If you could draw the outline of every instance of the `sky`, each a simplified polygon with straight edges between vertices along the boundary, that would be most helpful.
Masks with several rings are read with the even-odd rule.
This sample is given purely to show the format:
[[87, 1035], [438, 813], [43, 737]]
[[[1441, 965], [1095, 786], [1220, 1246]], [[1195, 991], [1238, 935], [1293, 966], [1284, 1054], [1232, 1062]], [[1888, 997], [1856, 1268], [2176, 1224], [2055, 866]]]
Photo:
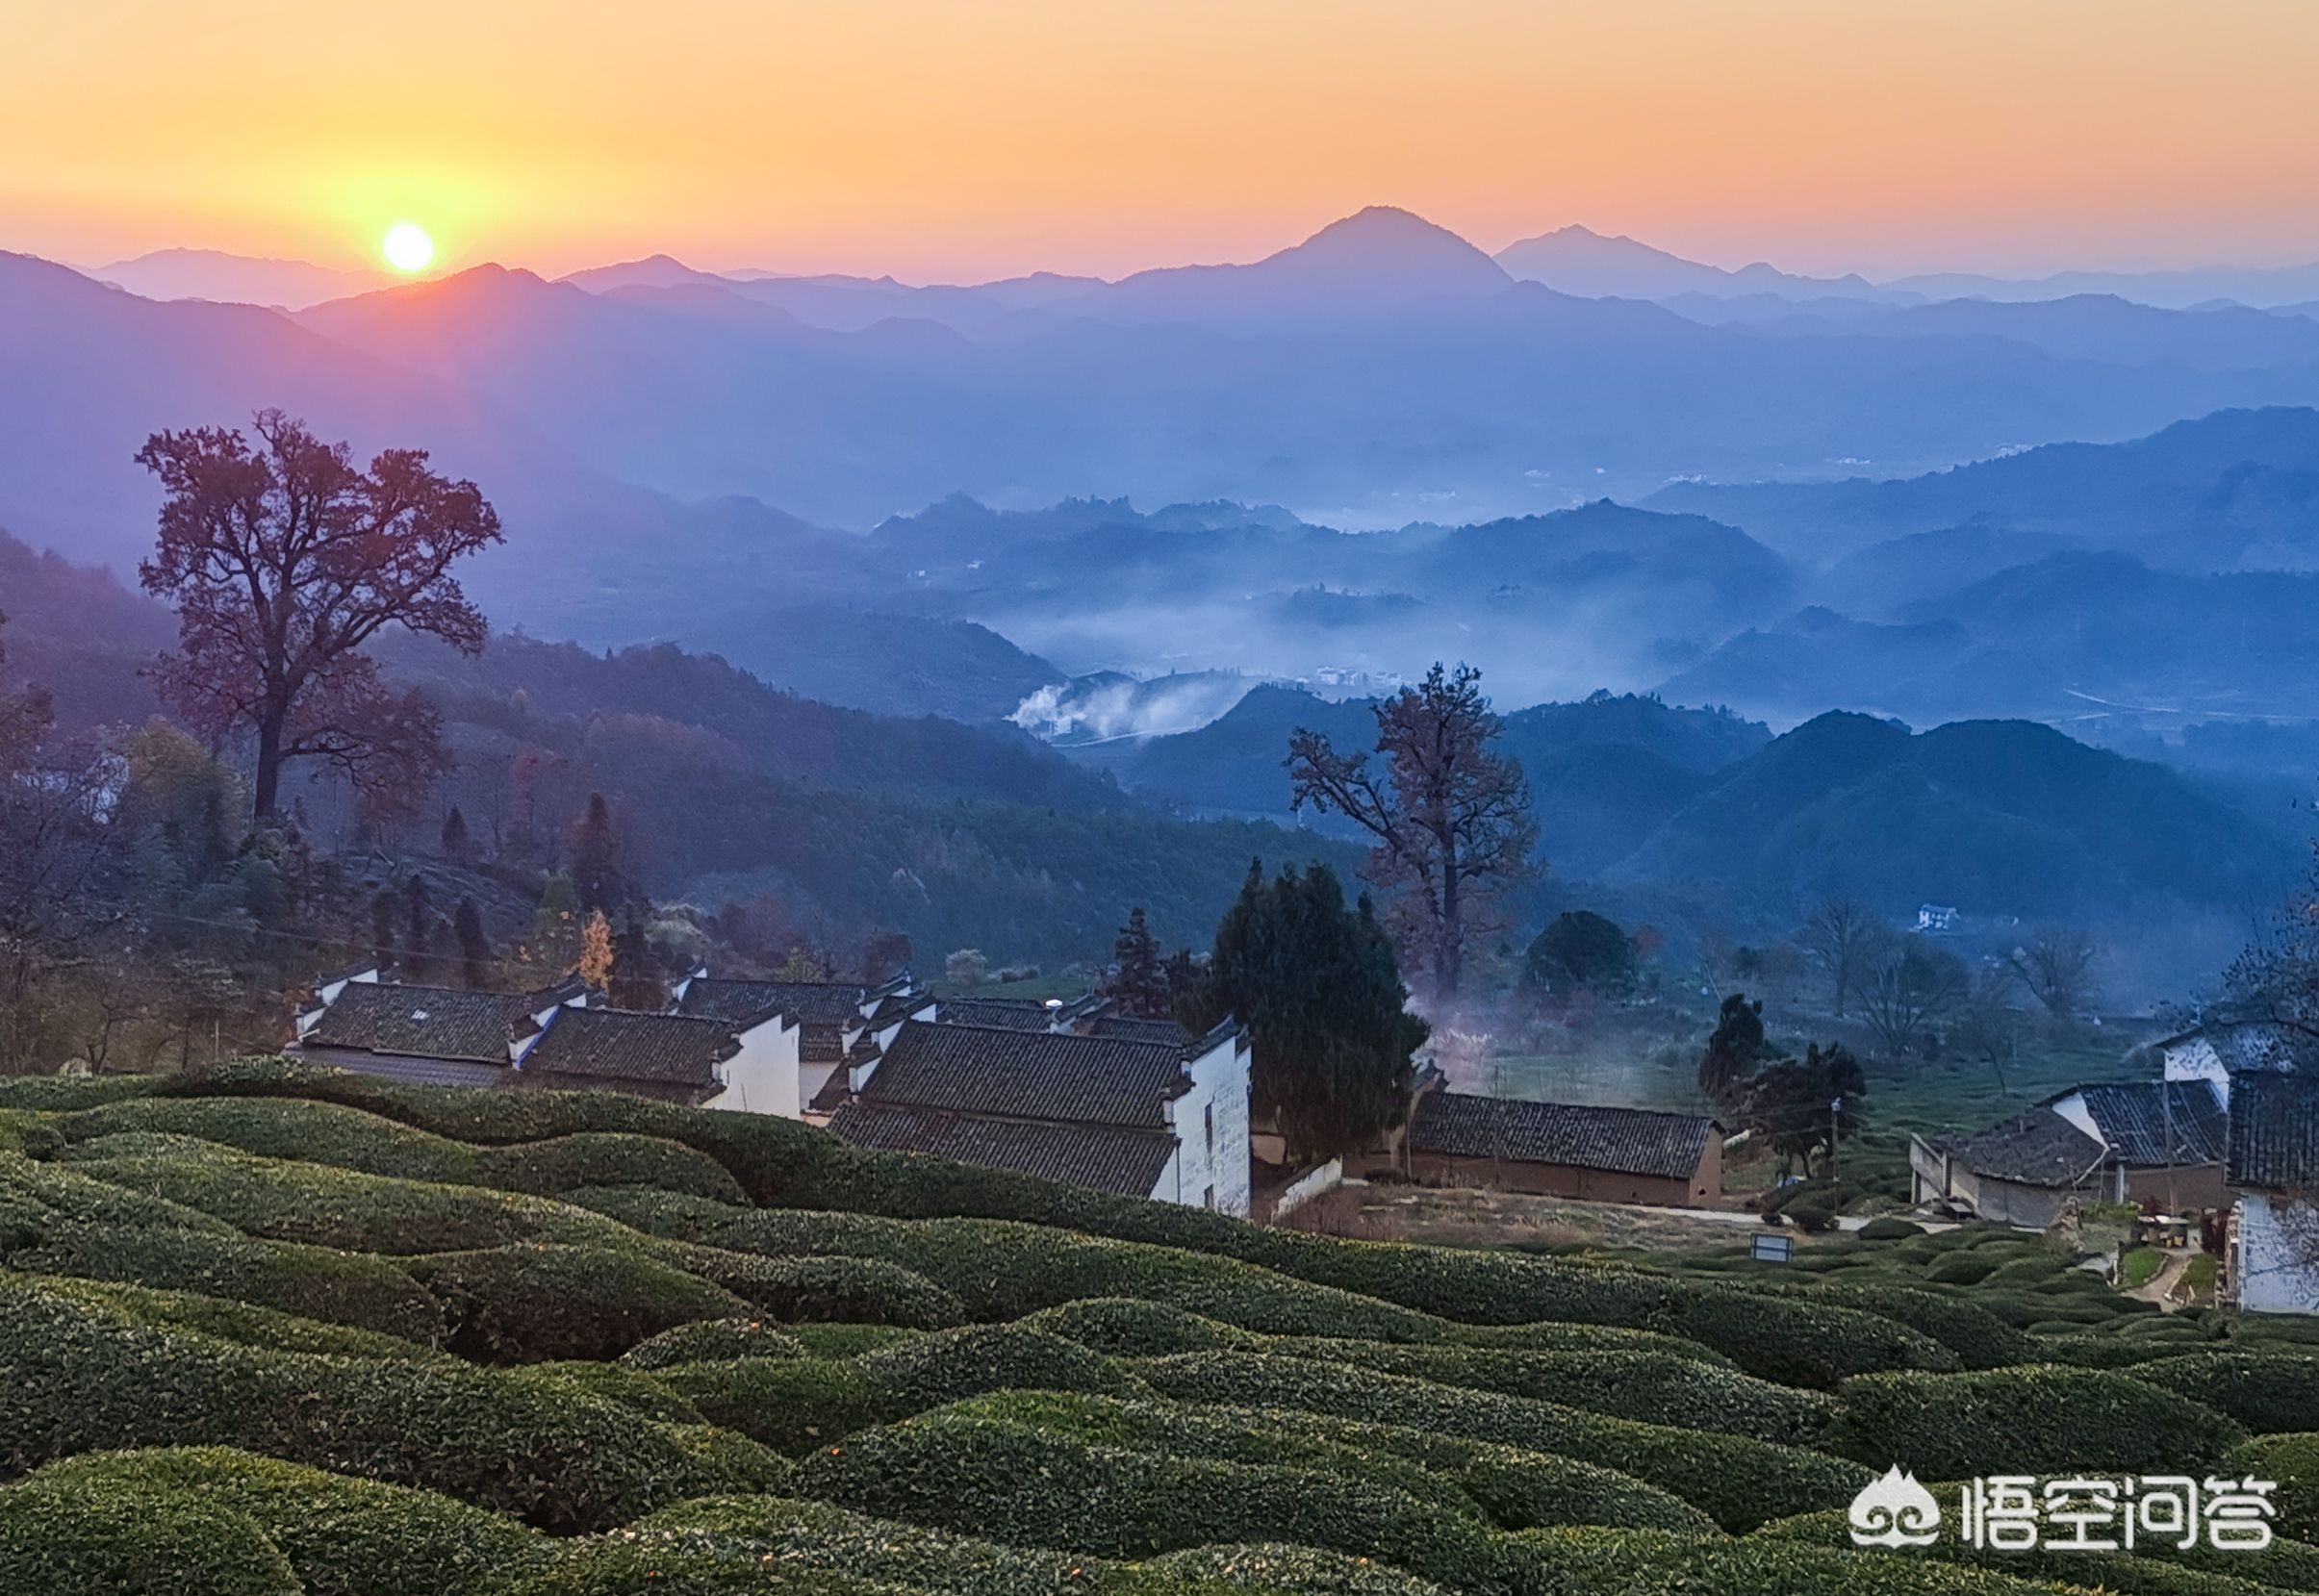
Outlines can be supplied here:
[[1148, 266], [1259, 257], [1371, 202], [1414, 209], [1489, 249], [1574, 221], [1732, 266], [1757, 259], [1814, 272], [2288, 263], [2319, 256], [2319, 7], [2303, 0], [403, 0], [394, 7], [321, 0], [11, 0], [0, 66], [0, 246], [91, 266], [172, 244], [373, 266], [387, 227], [410, 219], [432, 232], [447, 268], [493, 259], [552, 272], [665, 250], [707, 269], [847, 270], [961, 282], [1038, 268], [1117, 275]]

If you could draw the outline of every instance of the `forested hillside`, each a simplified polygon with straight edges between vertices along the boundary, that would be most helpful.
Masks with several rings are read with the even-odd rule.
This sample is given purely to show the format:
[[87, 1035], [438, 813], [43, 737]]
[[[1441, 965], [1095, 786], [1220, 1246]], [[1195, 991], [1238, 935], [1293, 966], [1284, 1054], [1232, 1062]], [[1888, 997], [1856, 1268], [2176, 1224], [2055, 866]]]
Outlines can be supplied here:
[[[2036, 1240], [1988, 1227], [1808, 1242], [1788, 1270], [1748, 1263], [1737, 1248], [1643, 1264], [1340, 1241], [920, 1157], [864, 1152], [800, 1124], [606, 1095], [420, 1088], [250, 1060], [196, 1077], [0, 1083], [0, 1583], [26, 1592], [166, 1588], [176, 1596], [1001, 1596], [1077, 1589], [1121, 1596], [2051, 1596], [2070, 1589], [2239, 1596], [2319, 1582], [2319, 1361], [2292, 1331], [2128, 1301]], [[1953, 1534], [1921, 1557], [1849, 1547], [1844, 1509], [1863, 1484], [1898, 1462], [1929, 1483], [1976, 1475], [2179, 1472], [2279, 1480], [2279, 1539], [2265, 1552], [2211, 1552], [2147, 1537], [2134, 1554], [1975, 1553]]]

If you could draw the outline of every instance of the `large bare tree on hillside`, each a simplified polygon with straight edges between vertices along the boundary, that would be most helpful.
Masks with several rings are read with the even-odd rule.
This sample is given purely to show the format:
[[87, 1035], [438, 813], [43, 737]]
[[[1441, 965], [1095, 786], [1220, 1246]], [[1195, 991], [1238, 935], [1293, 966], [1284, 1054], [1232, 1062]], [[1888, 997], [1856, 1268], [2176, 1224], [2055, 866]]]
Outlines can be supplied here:
[[139, 567], [144, 588], [177, 604], [181, 651], [162, 664], [161, 682], [171, 703], [196, 727], [215, 734], [244, 727], [256, 737], [253, 811], [261, 820], [276, 810], [282, 764], [307, 756], [336, 764], [374, 803], [413, 793], [445, 769], [437, 713], [421, 695], [389, 691], [363, 646], [392, 623], [440, 638], [466, 653], [481, 649], [486, 622], [448, 572], [455, 560], [500, 540], [498, 518], [472, 482], [450, 480], [429, 469], [423, 450], [388, 450], [358, 469], [345, 443], [323, 443], [297, 421], [270, 409], [256, 416], [254, 445], [239, 431], [212, 427], [156, 433], [136, 457], [163, 482], [156, 554]]
[[1849, 1001], [1857, 996], [1892, 934], [1883, 918], [1856, 899], [1839, 898], [1821, 903], [1807, 918], [1794, 938], [1807, 958], [1823, 975], [1829, 984], [1835, 1016], [1844, 1018]]
[[1375, 839], [1365, 875], [1394, 896], [1395, 920], [1413, 955], [1429, 965], [1434, 997], [1455, 995], [1468, 943], [1504, 891], [1534, 874], [1531, 852], [1538, 836], [1525, 777], [1517, 762], [1491, 750], [1502, 726], [1479, 690], [1480, 671], [1463, 664], [1452, 673], [1438, 662], [1423, 680], [1375, 706], [1378, 768], [1367, 753], [1339, 754], [1323, 734], [1298, 727], [1288, 747], [1293, 804], [1344, 814]]
[[2091, 934], [2081, 928], [2063, 926], [2042, 929], [2030, 942], [2012, 950], [2007, 963], [2020, 983], [2054, 1019], [2071, 1020], [2092, 1007], [2097, 998], [2099, 950]]

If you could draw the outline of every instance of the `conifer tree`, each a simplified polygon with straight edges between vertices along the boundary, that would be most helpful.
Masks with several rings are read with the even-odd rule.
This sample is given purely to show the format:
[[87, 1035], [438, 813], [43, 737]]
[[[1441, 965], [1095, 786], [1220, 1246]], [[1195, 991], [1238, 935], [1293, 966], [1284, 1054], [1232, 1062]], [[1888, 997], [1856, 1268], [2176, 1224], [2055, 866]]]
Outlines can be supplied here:
[[1140, 1018], [1164, 1019], [1172, 1013], [1173, 1004], [1160, 945], [1148, 926], [1145, 909], [1134, 907], [1113, 945], [1113, 965], [1100, 990], [1125, 1013]]
[[495, 959], [478, 907], [472, 898], [462, 896], [453, 920], [454, 936], [458, 946], [463, 983], [471, 990], [488, 990], [495, 984], [492, 975]]
[[407, 878], [405, 890], [407, 920], [405, 946], [405, 968], [407, 977], [417, 984], [430, 980], [434, 973], [435, 919], [425, 882], [415, 874]]
[[441, 850], [446, 858], [463, 865], [472, 864], [474, 856], [473, 845], [462, 810], [454, 804], [444, 822], [441, 837]]
[[570, 873], [580, 910], [604, 913], [618, 907], [625, 896], [625, 886], [620, 875], [617, 840], [610, 809], [601, 792], [591, 792], [584, 816], [573, 827]]
[[1236, 1017], [1252, 1028], [1255, 1112], [1278, 1125], [1292, 1160], [1301, 1164], [1365, 1148], [1406, 1117], [1413, 1082], [1412, 1055], [1428, 1034], [1425, 1023], [1409, 1013], [1390, 941], [1365, 897], [1349, 909], [1335, 873], [1318, 864], [1267, 880], [1254, 862], [1237, 900], [1220, 923], [1208, 968], [1178, 1012], [1187, 1027], [1200, 1034], [1226, 1017]]

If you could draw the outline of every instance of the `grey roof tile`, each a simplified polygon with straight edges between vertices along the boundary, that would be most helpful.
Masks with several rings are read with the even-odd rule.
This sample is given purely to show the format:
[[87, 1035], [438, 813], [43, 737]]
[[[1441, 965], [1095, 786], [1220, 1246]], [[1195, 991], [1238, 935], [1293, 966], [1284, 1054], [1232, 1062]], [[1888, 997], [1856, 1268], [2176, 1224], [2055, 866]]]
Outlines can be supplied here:
[[1425, 1093], [1413, 1113], [1407, 1140], [1412, 1151], [1443, 1155], [1538, 1162], [1628, 1174], [1689, 1178], [1695, 1171], [1717, 1123], [1709, 1116], [1641, 1109], [1523, 1101], [1444, 1091]]

